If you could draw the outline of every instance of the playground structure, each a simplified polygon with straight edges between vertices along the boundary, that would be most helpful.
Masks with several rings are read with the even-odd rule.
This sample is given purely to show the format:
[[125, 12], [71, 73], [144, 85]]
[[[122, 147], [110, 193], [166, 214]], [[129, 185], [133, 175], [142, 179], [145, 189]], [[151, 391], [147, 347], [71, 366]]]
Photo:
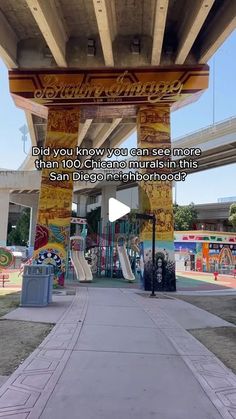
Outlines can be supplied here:
[[93, 278], [93, 276], [89, 265], [85, 258], [84, 254], [85, 248], [85, 239], [81, 236], [73, 236], [70, 238], [71, 242], [71, 260], [73, 264], [76, 274], [77, 280], [80, 282], [91, 282]]
[[[120, 263], [122, 271], [122, 273], [125, 279], [131, 281], [135, 280], [135, 277], [132, 271], [127, 252], [126, 247], [126, 241], [124, 237], [122, 236], [118, 236], [116, 240], [117, 240], [117, 251], [119, 258]], [[136, 262], [135, 260], [134, 266], [136, 266]]]
[[[78, 218], [74, 217], [71, 221], [79, 227], [80, 231], [79, 235], [70, 237], [71, 261], [75, 271], [78, 282], [91, 282], [93, 278], [93, 274], [99, 277], [122, 277], [130, 282], [135, 281], [136, 261], [136, 256], [139, 252], [139, 238], [134, 236], [134, 232], [137, 232], [137, 225], [130, 224], [127, 220], [123, 220], [116, 224], [108, 222], [102, 229], [103, 223], [101, 219], [98, 224], [99, 235], [97, 235], [96, 246], [86, 249], [87, 235], [87, 222], [85, 218]], [[91, 267], [88, 263], [85, 257], [86, 250], [90, 253]], [[128, 250], [131, 259], [134, 272], [132, 270], [127, 250], [127, 242], [129, 243]]]
[[[131, 282], [135, 280], [136, 272], [138, 263], [139, 249], [138, 243], [139, 243], [138, 235], [140, 230], [140, 226], [138, 222], [130, 223], [129, 219], [121, 219], [114, 223], [108, 222], [104, 226], [102, 220], [98, 222], [98, 231], [97, 250], [93, 249], [92, 254], [96, 253], [97, 275], [99, 277], [108, 277], [106, 278], [120, 277]], [[92, 255], [92, 261], [94, 258]]]
[[[87, 221], [85, 218], [73, 217], [71, 219], [71, 223], [76, 225], [76, 231], [80, 230], [78, 234], [74, 236], [70, 237], [70, 249], [71, 261], [73, 265], [76, 275], [77, 280], [80, 282], [91, 282], [93, 278], [92, 272], [90, 267], [84, 255], [86, 248], [87, 226]], [[68, 260], [69, 255], [68, 253], [67, 258]], [[67, 273], [68, 275], [68, 268]]]

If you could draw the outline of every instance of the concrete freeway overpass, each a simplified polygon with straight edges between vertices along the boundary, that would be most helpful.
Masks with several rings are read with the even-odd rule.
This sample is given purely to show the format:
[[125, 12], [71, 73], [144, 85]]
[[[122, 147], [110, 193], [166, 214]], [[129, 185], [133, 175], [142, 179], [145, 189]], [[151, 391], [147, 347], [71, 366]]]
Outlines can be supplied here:
[[[202, 152], [201, 156], [195, 158], [199, 165], [197, 169], [189, 169], [183, 170], [190, 174], [234, 163], [236, 162], [236, 117], [233, 117], [205, 128], [204, 128], [172, 141], [172, 148], [199, 148]], [[87, 182], [75, 182], [74, 192], [81, 191], [89, 193], [94, 193], [97, 187], [99, 190], [99, 184], [91, 184]], [[127, 184], [120, 184], [118, 189], [127, 188]], [[173, 160], [178, 160], [176, 156]]]

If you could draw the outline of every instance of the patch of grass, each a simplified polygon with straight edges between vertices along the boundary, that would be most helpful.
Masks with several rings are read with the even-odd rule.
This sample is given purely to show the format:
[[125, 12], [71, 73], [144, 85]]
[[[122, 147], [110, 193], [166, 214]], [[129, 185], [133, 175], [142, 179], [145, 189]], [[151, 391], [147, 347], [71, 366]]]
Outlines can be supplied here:
[[[54, 325], [41, 323], [23, 321], [7, 320], [0, 318], [0, 355], [1, 353], [0, 361], [0, 375], [10, 375], [29, 355], [43, 340], [52, 329]], [[0, 298], [0, 317], [17, 308], [20, 303], [20, 292], [9, 292], [9, 289], [1, 289]]]
[[229, 368], [236, 374], [236, 327], [218, 327], [216, 328], [209, 328], [188, 330], [189, 334], [190, 333], [212, 352]]
[[4, 293], [6, 294], [1, 293], [0, 296], [0, 317], [4, 316], [6, 314], [11, 311], [15, 309], [19, 306], [20, 302], [20, 292], [12, 292], [10, 293]]
[[0, 351], [1, 355], [0, 360], [0, 375], [10, 375], [29, 355], [43, 340], [52, 329], [54, 325], [50, 324], [20, 321], [2, 319], [0, 322]]

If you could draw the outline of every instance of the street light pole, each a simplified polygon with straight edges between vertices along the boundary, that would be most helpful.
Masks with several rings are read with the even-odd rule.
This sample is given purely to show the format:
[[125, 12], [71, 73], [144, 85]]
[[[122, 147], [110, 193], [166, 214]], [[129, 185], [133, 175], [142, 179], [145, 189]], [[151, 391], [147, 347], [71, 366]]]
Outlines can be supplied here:
[[20, 130], [22, 134], [23, 147], [23, 151], [26, 155], [27, 153], [25, 149], [25, 144], [27, 140], [28, 129], [26, 125], [24, 125], [20, 128], [18, 129]]

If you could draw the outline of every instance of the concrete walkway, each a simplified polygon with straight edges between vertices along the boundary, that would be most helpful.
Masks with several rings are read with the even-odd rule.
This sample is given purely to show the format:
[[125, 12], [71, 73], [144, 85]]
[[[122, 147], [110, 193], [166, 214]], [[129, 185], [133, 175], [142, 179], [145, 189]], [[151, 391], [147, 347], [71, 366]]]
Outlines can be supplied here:
[[37, 322], [48, 323], [57, 323], [68, 308], [71, 304], [73, 300], [73, 295], [60, 295], [62, 296], [53, 295], [53, 302], [49, 305], [45, 307], [36, 307], [32, 308], [28, 307], [19, 307], [3, 316], [2, 318], [8, 320], [16, 320]]
[[150, 299], [133, 290], [90, 288], [81, 288], [70, 306], [44, 341], [14, 373], [0, 389], [0, 418], [11, 419], [112, 419], [200, 419], [236, 418], [236, 376], [229, 370], [209, 351], [186, 331], [187, 327], [226, 326], [230, 324], [185, 302], [167, 299]]

